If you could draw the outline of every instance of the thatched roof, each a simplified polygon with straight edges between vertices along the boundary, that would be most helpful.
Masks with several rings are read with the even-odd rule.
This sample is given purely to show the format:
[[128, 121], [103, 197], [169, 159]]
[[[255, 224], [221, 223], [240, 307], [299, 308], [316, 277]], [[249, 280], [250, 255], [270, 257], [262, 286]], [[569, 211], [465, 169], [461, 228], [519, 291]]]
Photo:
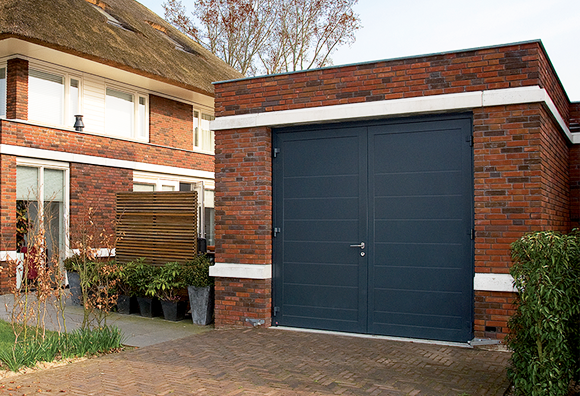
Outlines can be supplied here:
[[[213, 95], [212, 82], [242, 77], [239, 73], [198, 44], [188, 38], [144, 6], [133, 0], [0, 0], [0, 39], [15, 37], [72, 54], [177, 85], [205, 94]], [[118, 20], [125, 29], [108, 22], [108, 17], [96, 9], [95, 4]], [[170, 38], [182, 45], [185, 51], [176, 48], [175, 43]]]

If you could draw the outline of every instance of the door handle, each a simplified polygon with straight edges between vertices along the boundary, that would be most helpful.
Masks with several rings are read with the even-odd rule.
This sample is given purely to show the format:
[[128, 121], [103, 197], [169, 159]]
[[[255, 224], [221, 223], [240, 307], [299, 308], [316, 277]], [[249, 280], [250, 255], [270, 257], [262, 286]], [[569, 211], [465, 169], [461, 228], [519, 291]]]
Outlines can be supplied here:
[[360, 248], [361, 250], [365, 248], [365, 244], [366, 243], [362, 242], [359, 244], [353, 244], [349, 246], [352, 248]]

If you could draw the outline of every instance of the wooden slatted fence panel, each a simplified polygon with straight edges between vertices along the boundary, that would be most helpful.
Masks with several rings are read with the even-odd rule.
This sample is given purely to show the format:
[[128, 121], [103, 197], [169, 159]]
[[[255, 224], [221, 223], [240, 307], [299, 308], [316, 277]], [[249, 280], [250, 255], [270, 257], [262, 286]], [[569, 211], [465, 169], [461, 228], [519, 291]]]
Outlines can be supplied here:
[[117, 221], [116, 233], [118, 240], [116, 248], [116, 260], [122, 264], [142, 257], [148, 262], [154, 265], [161, 265], [175, 261], [183, 262], [194, 258], [197, 253], [197, 192], [193, 191], [183, 192], [169, 191], [171, 192], [129, 192], [117, 193], [116, 221]]

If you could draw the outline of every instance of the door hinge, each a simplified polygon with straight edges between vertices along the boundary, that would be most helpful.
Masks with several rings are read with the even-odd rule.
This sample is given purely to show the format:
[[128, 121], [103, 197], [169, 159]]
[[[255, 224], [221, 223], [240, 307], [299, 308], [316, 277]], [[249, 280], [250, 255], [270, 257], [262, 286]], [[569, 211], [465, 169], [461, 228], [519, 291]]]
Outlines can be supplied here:
[[475, 238], [475, 230], [472, 228], [470, 231], [470, 236], [471, 240], [474, 240]]
[[280, 152], [281, 152], [280, 148], [273, 148], [273, 156], [275, 159]]
[[277, 227], [276, 227], [274, 228], [273, 229], [273, 236], [274, 238], [278, 235], [277, 234], [281, 232], [281, 229]]
[[274, 317], [278, 315], [277, 314], [280, 312], [280, 308], [276, 306], [273, 309], [273, 315]]
[[473, 148], [474, 143], [473, 139], [473, 135], [469, 135], [466, 139], [466, 142], [468, 142], [471, 148], [472, 146]]

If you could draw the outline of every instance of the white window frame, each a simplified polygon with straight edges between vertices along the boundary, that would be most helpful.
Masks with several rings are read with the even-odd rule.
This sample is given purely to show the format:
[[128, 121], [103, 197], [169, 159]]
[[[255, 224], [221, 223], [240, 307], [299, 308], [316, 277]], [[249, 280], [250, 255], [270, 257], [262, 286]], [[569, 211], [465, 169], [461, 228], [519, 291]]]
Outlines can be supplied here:
[[[71, 73], [60, 68], [54, 67], [49, 67], [32, 62], [29, 62], [29, 70], [37, 70], [37, 71], [58, 76], [63, 77], [64, 90], [63, 105], [62, 104], [63, 114], [61, 114], [63, 122], [60, 124], [51, 124], [44, 121], [33, 118], [30, 114], [30, 107], [28, 113], [28, 120], [31, 121], [53, 126], [62, 127], [69, 129], [74, 129], [74, 117], [75, 115], [70, 107], [70, 90], [71, 80], [77, 80], [79, 85], [78, 90], [78, 107], [77, 114], [82, 114], [83, 98], [83, 80], [80, 74]], [[30, 88], [28, 94], [30, 98]]]
[[7, 74], [8, 70], [6, 62], [0, 62], [0, 69], [4, 69], [5, 76], [4, 79], [5, 80], [3, 93], [2, 91], [0, 91], [0, 95], [3, 95], [4, 109], [0, 108], [0, 119], [5, 119], [7, 110], [6, 108], [7, 96], [7, 88], [6, 84], [7, 80]]
[[[124, 85], [112, 83], [106, 80], [104, 93], [105, 101], [105, 107], [104, 105], [105, 112], [104, 135], [145, 142], [149, 142], [149, 94], [131, 87]], [[107, 98], [107, 90], [109, 89], [130, 95], [133, 97], [133, 124], [130, 136], [122, 135], [111, 133], [107, 130], [107, 104], [106, 106]], [[139, 104], [140, 98], [144, 98], [145, 104], [145, 116], [143, 128], [144, 128], [144, 136], [139, 136]]]
[[65, 248], [60, 250], [60, 259], [62, 260], [70, 255], [70, 245], [69, 232], [70, 228], [69, 224], [70, 196], [70, 168], [69, 163], [28, 158], [16, 157], [16, 164], [17, 166], [38, 168], [38, 178], [37, 182], [38, 187], [37, 198], [40, 199], [39, 206], [39, 218], [43, 219], [44, 201], [44, 183], [42, 182], [44, 179], [44, 171], [46, 168], [64, 171], [63, 211], [63, 239], [62, 244]]
[[[196, 151], [200, 151], [205, 153], [214, 154], [215, 152], [215, 134], [210, 128], [210, 140], [209, 144], [211, 149], [203, 149], [204, 145], [201, 127], [203, 116], [215, 117], [211, 111], [205, 111], [200, 109], [194, 108], [193, 111], [193, 149]], [[196, 143], [196, 136], [199, 137], [197, 145]]]

